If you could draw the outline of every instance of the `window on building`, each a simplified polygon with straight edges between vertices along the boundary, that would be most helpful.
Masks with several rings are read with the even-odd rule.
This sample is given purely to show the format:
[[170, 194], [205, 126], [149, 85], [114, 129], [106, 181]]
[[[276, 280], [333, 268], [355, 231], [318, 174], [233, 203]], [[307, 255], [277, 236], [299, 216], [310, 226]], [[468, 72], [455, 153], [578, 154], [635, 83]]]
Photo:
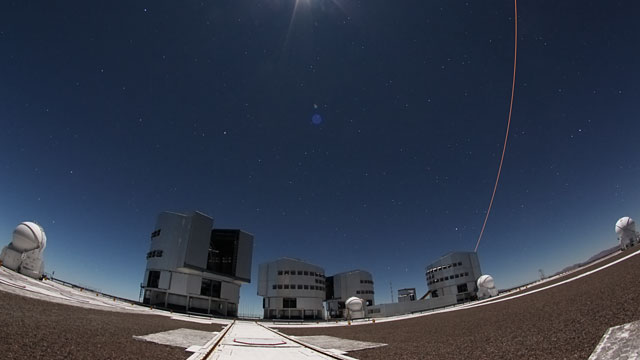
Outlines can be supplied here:
[[304, 275], [307, 276], [309, 275], [309, 272], [308, 271], [304, 271]]
[[459, 275], [457, 274], [455, 274], [455, 278], [459, 278]]
[[290, 273], [291, 275], [295, 275], [296, 273], [296, 271], [295, 270], [291, 270]]
[[304, 289], [307, 290], [309, 289], [309, 286], [308, 285], [304, 285]]
[[296, 298], [283, 298], [283, 308], [287, 308], [288, 309], [297, 307], [297, 303]]
[[282, 284], [278, 284], [277, 287], [279, 289], [283, 289], [283, 285]]
[[360, 290], [358, 290], [357, 289], [356, 294], [360, 294]]
[[284, 289], [289, 289], [289, 285], [288, 284], [284, 284]]
[[287, 270], [285, 270], [284, 273], [284, 275], [289, 275], [289, 271]]
[[272, 287], [273, 290], [277, 289], [277, 285], [274, 284]]
[[297, 289], [301, 290], [302, 288], [303, 290], [303, 285], [299, 285], [301, 284], [297, 285]]
[[444, 278], [445, 281], [449, 280], [449, 277], [448, 276]]
[[457, 286], [458, 293], [463, 293], [468, 292], [468, 287], [466, 283]]
[[154, 250], [149, 252], [148, 252], [146, 257], [148, 258], [146, 259], [158, 257], [162, 257], [163, 253], [163, 251], [161, 250]]
[[160, 271], [149, 271], [147, 285], [147, 287], [154, 288], [158, 288], [159, 281], [160, 275]]
[[458, 266], [462, 266], [462, 262], [458, 262]]
[[277, 274], [280, 276], [283, 275], [283, 271], [281, 270], [279, 270]]
[[465, 272], [465, 276], [469, 276], [469, 273], [467, 272]]
[[297, 273], [297, 275], [303, 275], [303, 271], [298, 270]]
[[211, 297], [220, 298], [221, 284], [221, 282], [215, 280], [203, 278], [201, 284], [201, 288], [200, 295], [205, 296]]

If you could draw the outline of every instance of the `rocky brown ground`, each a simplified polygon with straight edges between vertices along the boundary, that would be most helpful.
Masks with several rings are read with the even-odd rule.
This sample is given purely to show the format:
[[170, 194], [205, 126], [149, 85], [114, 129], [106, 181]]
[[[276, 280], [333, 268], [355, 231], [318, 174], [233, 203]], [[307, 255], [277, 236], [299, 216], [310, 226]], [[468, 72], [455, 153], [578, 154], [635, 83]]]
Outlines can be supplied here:
[[[302, 329], [282, 328], [283, 332], [290, 335], [327, 335], [363, 341], [387, 343], [386, 347], [354, 352], [348, 355], [361, 359], [576, 359], [587, 359], [608, 328], [640, 319], [640, 254], [627, 260], [575, 281], [515, 299], [485, 306], [397, 321], [347, 327], [315, 328]], [[572, 278], [593, 268], [587, 267], [568, 276]], [[607, 263], [630, 253], [626, 252], [599, 264]], [[566, 277], [553, 282], [563, 281]]]
[[0, 358], [5, 359], [165, 359], [170, 360], [185, 359], [191, 355], [182, 348], [155, 344], [132, 339], [132, 335], [142, 335], [181, 328], [187, 328], [208, 331], [220, 331], [221, 325], [206, 325], [174, 320], [164, 316], [152, 315], [144, 315], [87, 309], [28, 298], [0, 291]]

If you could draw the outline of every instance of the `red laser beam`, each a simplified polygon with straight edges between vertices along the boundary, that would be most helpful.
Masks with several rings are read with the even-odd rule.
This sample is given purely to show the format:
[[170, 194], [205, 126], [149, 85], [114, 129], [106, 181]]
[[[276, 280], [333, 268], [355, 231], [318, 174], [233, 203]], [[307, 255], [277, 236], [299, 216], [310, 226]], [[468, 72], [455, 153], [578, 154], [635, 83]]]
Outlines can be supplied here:
[[510, 103], [507, 126], [503, 148], [497, 175], [490, 202], [484, 221], [483, 225], [476, 244], [474, 252], [477, 252], [481, 240], [490, 214], [499, 182], [508, 140], [509, 133], [512, 114], [515, 87], [516, 71], [517, 49], [518, 38], [517, 31], [518, 27], [517, 18], [517, 0], [514, 0], [515, 16], [515, 41], [514, 52], [513, 73], [511, 95]]

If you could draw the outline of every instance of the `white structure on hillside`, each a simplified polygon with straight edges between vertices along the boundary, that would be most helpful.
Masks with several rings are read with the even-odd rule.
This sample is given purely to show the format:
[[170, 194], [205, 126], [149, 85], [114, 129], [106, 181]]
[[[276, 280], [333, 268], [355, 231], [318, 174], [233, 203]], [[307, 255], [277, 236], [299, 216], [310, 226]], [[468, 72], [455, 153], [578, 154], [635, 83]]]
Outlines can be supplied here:
[[282, 258], [272, 262], [261, 264], [259, 269], [257, 294], [263, 298], [264, 319], [323, 319], [323, 302], [325, 298], [325, 277], [323, 268], [297, 259], [287, 258]]
[[477, 283], [477, 289], [478, 287], [477, 295], [478, 299], [483, 299], [499, 295], [498, 294], [498, 290], [495, 286], [495, 283], [493, 277], [489, 275], [483, 275], [478, 278]]
[[151, 234], [151, 243], [150, 250], [147, 254], [147, 264], [142, 285], [144, 303], [182, 311], [196, 312], [226, 316], [237, 316], [240, 288], [241, 284], [250, 282], [252, 261], [253, 236], [240, 230], [212, 229], [213, 219], [199, 212], [194, 212], [187, 215], [169, 212], [162, 212], [157, 219], [155, 230]]
[[356, 297], [364, 301], [364, 306], [370, 306], [374, 305], [374, 283], [372, 279], [372, 274], [366, 271], [360, 270], [352, 270], [327, 277], [326, 282], [326, 299], [328, 316], [334, 318], [343, 318], [347, 315], [345, 311], [346, 307], [346, 302], [348, 298]]
[[615, 231], [618, 237], [619, 243], [622, 250], [626, 249], [638, 243], [640, 239], [640, 235], [636, 232], [634, 220], [629, 217], [621, 217], [617, 222], [615, 226]]
[[42, 227], [35, 223], [31, 222], [23, 222], [16, 227], [13, 233], [12, 242], [3, 248], [0, 254], [0, 261], [2, 265], [10, 269], [33, 278], [39, 279], [42, 277], [44, 270], [43, 252], [46, 246], [46, 235]]

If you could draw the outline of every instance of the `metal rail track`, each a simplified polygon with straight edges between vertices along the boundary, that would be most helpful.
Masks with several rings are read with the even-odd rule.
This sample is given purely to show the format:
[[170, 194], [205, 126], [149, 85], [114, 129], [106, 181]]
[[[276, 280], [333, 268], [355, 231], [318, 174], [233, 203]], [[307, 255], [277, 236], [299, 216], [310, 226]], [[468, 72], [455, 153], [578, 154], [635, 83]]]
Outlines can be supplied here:
[[[296, 344], [311, 351], [332, 359], [339, 360], [349, 360], [354, 358], [337, 355], [326, 351], [326, 350], [313, 346], [292, 338], [278, 331], [272, 329], [257, 322], [255, 324], [275, 334], [279, 337]], [[209, 350], [196, 359], [202, 360], [211, 359], [215, 352], [223, 342], [229, 333], [231, 329], [236, 323], [236, 321], [234, 321], [224, 329], [219, 335]], [[234, 342], [243, 343], [240, 341], [234, 341]], [[277, 346], [281, 344], [273, 344]], [[281, 343], [285, 344], [286, 342]]]
[[280, 332], [275, 330], [256, 322], [256, 324], [276, 334], [277, 335], [282, 337], [303, 347], [311, 350], [333, 359], [340, 360], [351, 359], [346, 357], [345, 357], [327, 352], [323, 349], [304, 343]]
[[201, 357], [198, 359], [208, 359], [222, 341], [226, 336], [230, 329], [235, 325], [236, 321], [234, 320], [233, 322], [226, 327], [218, 337], [218, 338], [214, 343], [210, 349]]

